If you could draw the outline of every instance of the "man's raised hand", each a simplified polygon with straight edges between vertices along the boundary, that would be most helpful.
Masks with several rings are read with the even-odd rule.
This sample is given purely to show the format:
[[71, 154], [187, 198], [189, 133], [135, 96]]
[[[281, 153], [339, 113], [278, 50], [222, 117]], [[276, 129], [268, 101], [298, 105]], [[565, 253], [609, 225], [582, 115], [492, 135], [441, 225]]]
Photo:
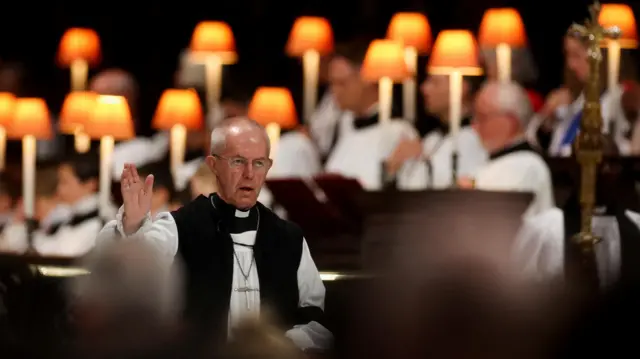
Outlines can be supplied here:
[[137, 169], [134, 164], [125, 164], [123, 172], [121, 176], [121, 190], [124, 206], [123, 226], [126, 233], [131, 234], [138, 230], [146, 215], [150, 212], [154, 179], [153, 175], [149, 175], [143, 181], [139, 175]]

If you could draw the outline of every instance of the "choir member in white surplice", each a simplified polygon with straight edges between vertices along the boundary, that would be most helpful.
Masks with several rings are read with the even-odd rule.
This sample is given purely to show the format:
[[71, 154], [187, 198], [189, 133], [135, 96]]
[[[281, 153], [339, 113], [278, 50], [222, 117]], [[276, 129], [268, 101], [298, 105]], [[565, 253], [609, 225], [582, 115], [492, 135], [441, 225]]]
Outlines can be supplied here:
[[[640, 214], [626, 208], [626, 204], [638, 203], [638, 198], [633, 177], [623, 169], [622, 174], [600, 173], [597, 183], [596, 198], [596, 209], [592, 219], [592, 232], [602, 239], [595, 245], [595, 254], [599, 284], [603, 288], [609, 288], [619, 281], [638, 282], [640, 278], [640, 268], [638, 264], [640, 257]], [[525, 265], [528, 272], [542, 279], [564, 278], [575, 280], [568, 271], [582, 262], [579, 256], [583, 255], [572, 238], [581, 231], [581, 209], [579, 205], [579, 187], [575, 185], [576, 189], [563, 208], [553, 208], [525, 220], [524, 225], [518, 238], [519, 251], [529, 258]]]
[[[402, 139], [414, 139], [419, 138], [411, 123], [397, 119], [384, 123], [380, 123], [378, 113], [378, 89], [376, 84], [364, 81], [360, 76], [360, 67], [364, 59], [368, 45], [364, 43], [347, 44], [341, 49], [337, 49], [329, 64], [329, 78], [332, 92], [340, 108], [346, 112], [340, 120], [350, 125], [349, 130], [340, 133], [333, 149], [325, 165], [325, 171], [357, 179], [366, 190], [380, 190], [384, 188], [389, 176], [385, 162]], [[399, 190], [424, 189], [426, 183], [427, 169], [423, 161], [409, 160], [395, 174], [395, 184]]]
[[[564, 45], [566, 66], [568, 74], [568, 86], [556, 90], [550, 93], [541, 111], [533, 117], [527, 130], [527, 136], [531, 141], [547, 151], [550, 156], [567, 157], [572, 154], [572, 145], [577, 137], [584, 104], [584, 96], [582, 92], [582, 88], [588, 79], [590, 68], [587, 47], [578, 39], [570, 35], [565, 37]], [[631, 144], [627, 134], [631, 128], [629, 122], [625, 117], [621, 102], [623, 91], [622, 86], [605, 90], [604, 85], [600, 102], [603, 119], [603, 133], [608, 134], [616, 144], [621, 155], [629, 155], [631, 151]], [[606, 80], [606, 73], [602, 73], [601, 78]]]
[[532, 192], [535, 197], [525, 216], [537, 214], [553, 207], [554, 202], [550, 171], [544, 160], [529, 144], [525, 139], [524, 132], [531, 115], [531, 109], [528, 97], [524, 89], [515, 83], [488, 82], [481, 90], [476, 98], [473, 125], [490, 157], [489, 162], [479, 170], [473, 181], [461, 180], [459, 184], [462, 187], [473, 187], [484, 190]]
[[[389, 161], [393, 164], [392, 168], [397, 168], [406, 161], [412, 159], [424, 159], [429, 169], [428, 188], [440, 189], [452, 186], [452, 156], [454, 148], [454, 143], [449, 131], [449, 83], [448, 76], [440, 75], [430, 75], [424, 82], [421, 87], [427, 112], [439, 118], [439, 126], [427, 134], [422, 141], [403, 139], [394, 151]], [[457, 140], [457, 151], [458, 155], [457, 170], [458, 177], [472, 177], [479, 168], [487, 162], [488, 156], [477, 134], [471, 125], [473, 101], [477, 79], [465, 76], [463, 84], [463, 102], [461, 127]]]
[[108, 223], [99, 235], [98, 242], [111, 240], [114, 232], [125, 238], [135, 235], [141, 236], [154, 245], [169, 258], [179, 255], [185, 267], [187, 283], [186, 296], [187, 300], [186, 319], [198, 332], [219, 338], [227, 337], [230, 330], [243, 318], [259, 315], [262, 307], [267, 308], [280, 320], [286, 335], [301, 348], [327, 348], [332, 340], [332, 334], [322, 325], [325, 289], [300, 228], [294, 224], [282, 219], [256, 200], [271, 166], [269, 141], [265, 129], [247, 118], [233, 118], [225, 121], [213, 130], [211, 136], [211, 155], [205, 160], [217, 179], [218, 192], [207, 196], [200, 196], [177, 211], [160, 213], [152, 219], [150, 215], [153, 177], [140, 178], [134, 165], [127, 165], [121, 179], [124, 206], [118, 212], [117, 220]]

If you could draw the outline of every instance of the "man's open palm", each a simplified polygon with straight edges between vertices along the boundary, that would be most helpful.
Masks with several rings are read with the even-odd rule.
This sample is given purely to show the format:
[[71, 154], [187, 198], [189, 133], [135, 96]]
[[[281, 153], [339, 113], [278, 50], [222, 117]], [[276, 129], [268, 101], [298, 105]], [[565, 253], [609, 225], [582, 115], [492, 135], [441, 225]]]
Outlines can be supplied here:
[[144, 219], [146, 215], [150, 212], [152, 199], [154, 178], [153, 175], [148, 175], [146, 179], [142, 180], [139, 175], [136, 167], [132, 164], [125, 164], [123, 172], [121, 176], [121, 189], [124, 205], [124, 219], [123, 219], [125, 231], [130, 232], [135, 232]]

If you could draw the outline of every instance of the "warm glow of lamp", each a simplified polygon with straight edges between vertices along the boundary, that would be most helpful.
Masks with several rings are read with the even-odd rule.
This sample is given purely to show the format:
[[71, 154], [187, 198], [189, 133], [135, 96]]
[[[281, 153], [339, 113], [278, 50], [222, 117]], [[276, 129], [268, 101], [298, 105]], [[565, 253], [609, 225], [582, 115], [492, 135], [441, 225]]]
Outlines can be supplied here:
[[287, 129], [295, 127], [298, 123], [296, 109], [290, 92], [287, 88], [273, 87], [259, 87], [255, 93], [249, 106], [248, 117], [265, 126], [271, 143], [271, 149], [270, 158], [275, 159], [281, 128]]
[[431, 74], [436, 75], [449, 75], [449, 111], [450, 133], [453, 142], [452, 165], [452, 183], [454, 186], [457, 182], [458, 135], [460, 127], [462, 104], [462, 97], [463, 75], [470, 76], [482, 75], [482, 71], [479, 60], [477, 44], [471, 32], [464, 30], [445, 30], [440, 33], [437, 38], [429, 60], [427, 71]]
[[496, 52], [496, 63], [498, 75], [500, 81], [507, 82], [511, 80], [511, 53], [513, 48], [525, 47], [527, 43], [524, 26], [520, 15], [516, 9], [512, 8], [498, 8], [486, 10], [481, 23], [479, 34], [479, 40], [480, 46], [488, 48], [494, 48]]
[[417, 73], [418, 54], [427, 54], [431, 47], [432, 37], [430, 25], [426, 17], [420, 13], [412, 13], [402, 12], [394, 15], [392, 18], [387, 31], [387, 38], [393, 40], [401, 42], [404, 47], [404, 56], [407, 67], [411, 75], [403, 81], [403, 116], [411, 121], [415, 121], [416, 117], [416, 98], [417, 86], [415, 77]]
[[0, 171], [4, 171], [5, 167], [6, 159], [6, 146], [7, 128], [10, 126], [13, 119], [16, 101], [16, 97], [12, 94], [8, 92], [0, 92]]
[[329, 54], [333, 51], [334, 41], [332, 27], [327, 19], [319, 17], [314, 17], [304, 16], [296, 19], [289, 36], [286, 46], [286, 53], [290, 56], [301, 57], [303, 64], [303, 77], [304, 85], [303, 90], [304, 102], [303, 115], [305, 119], [309, 120], [315, 110], [317, 98], [320, 56]]
[[89, 65], [98, 65], [101, 55], [101, 48], [99, 36], [94, 30], [83, 28], [71, 28], [64, 33], [59, 44], [58, 55], [58, 61], [62, 66], [70, 66], [72, 90], [77, 91], [84, 90], [86, 86]]
[[213, 112], [218, 107], [222, 82], [222, 66], [225, 64], [231, 64], [237, 62], [237, 55], [235, 45], [235, 41], [232, 30], [227, 23], [218, 21], [205, 21], [199, 23], [194, 30], [191, 40], [190, 47], [191, 56], [193, 60], [204, 63], [205, 67], [207, 103], [209, 111]]
[[91, 118], [98, 94], [87, 91], [77, 91], [69, 93], [66, 97], [61, 110], [59, 121], [60, 130], [64, 133], [70, 134], [74, 134], [75, 150], [80, 153], [86, 153], [90, 148], [91, 143], [89, 137], [84, 131], [84, 127], [88, 120]]
[[126, 99], [121, 96], [99, 95], [96, 100], [95, 105], [90, 118], [85, 125], [85, 131], [88, 136], [95, 139], [100, 139], [100, 202], [101, 210], [105, 210], [110, 207], [111, 185], [111, 175], [112, 157], [115, 139], [122, 140], [129, 139], [135, 136], [133, 123], [129, 107]]
[[385, 123], [389, 121], [391, 117], [391, 110], [393, 95], [393, 83], [402, 81], [410, 76], [404, 57], [404, 50], [401, 43], [393, 40], [374, 40], [370, 45], [367, 51], [361, 70], [361, 75], [364, 80], [379, 83], [379, 112], [381, 122]]
[[638, 42], [636, 22], [631, 8], [625, 4], [603, 4], [598, 19], [599, 24], [605, 28], [614, 27], [618, 27], [621, 33], [619, 39], [606, 39], [602, 45], [607, 48], [608, 80], [608, 87], [611, 91], [618, 87], [619, 79], [620, 57], [621, 49], [634, 49], [638, 47]]
[[36, 139], [48, 139], [52, 137], [52, 131], [49, 111], [44, 100], [40, 98], [18, 98], [15, 103], [13, 119], [7, 129], [8, 138], [22, 138], [22, 155], [23, 197], [24, 215], [27, 220], [33, 220], [35, 213], [35, 186], [36, 164]]
[[152, 127], [162, 130], [170, 130], [170, 135], [171, 167], [174, 175], [184, 161], [187, 132], [189, 130], [200, 130], [203, 125], [203, 115], [200, 100], [194, 89], [168, 89], [162, 95], [158, 104], [152, 123]]

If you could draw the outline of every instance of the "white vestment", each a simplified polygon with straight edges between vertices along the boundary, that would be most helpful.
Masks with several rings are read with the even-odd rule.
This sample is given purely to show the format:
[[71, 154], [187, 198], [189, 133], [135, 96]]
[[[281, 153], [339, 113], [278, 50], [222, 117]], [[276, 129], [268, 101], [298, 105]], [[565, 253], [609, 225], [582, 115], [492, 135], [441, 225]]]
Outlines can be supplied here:
[[[365, 190], [374, 191], [382, 189], [383, 164], [403, 138], [410, 139], [418, 139], [417, 134], [411, 123], [403, 120], [392, 120], [387, 123], [379, 123], [359, 129], [353, 127], [346, 133], [341, 133], [337, 143], [325, 166], [325, 172], [339, 174], [343, 176], [358, 179]], [[420, 160], [408, 160], [401, 168], [396, 175], [396, 183], [399, 190], [420, 190], [426, 187], [428, 170], [426, 164]], [[348, 114], [344, 115], [349, 116], [353, 123], [353, 115]]]
[[[430, 167], [428, 185], [432, 189], [442, 189], [450, 187], [456, 183], [452, 183], [452, 156], [454, 149], [454, 142], [450, 134], [443, 135], [440, 131], [434, 131], [426, 136], [423, 141], [423, 154], [428, 159]], [[488, 161], [488, 155], [475, 131], [471, 126], [466, 126], [461, 128], [457, 138], [457, 179], [465, 177], [473, 178], [478, 170]]]
[[[234, 261], [232, 286], [233, 290], [230, 295], [229, 318], [229, 329], [233, 328], [239, 321], [248, 316], [259, 315], [260, 306], [259, 279], [256, 264], [250, 265], [253, 260], [251, 247], [235, 244], [234, 248], [239, 259]], [[141, 235], [159, 251], [171, 259], [177, 254], [179, 242], [177, 225], [172, 215], [167, 212], [161, 212], [152, 219], [149, 214], [138, 231], [131, 236]], [[299, 307], [314, 306], [324, 309], [325, 288], [315, 264], [310, 254], [306, 239], [303, 239], [303, 249], [297, 274], [298, 279], [299, 301]], [[300, 349], [329, 349], [334, 336], [320, 323], [313, 321], [303, 325], [297, 325], [285, 333]], [[127, 237], [123, 229], [122, 219], [124, 207], [121, 207], [117, 215], [117, 219], [106, 224], [98, 236], [97, 243], [114, 240], [114, 232], [118, 232], [123, 238]], [[257, 231], [253, 230], [231, 235], [234, 242], [246, 245], [254, 245]], [[241, 218], [249, 216], [249, 211], [242, 211], [236, 210], [235, 216]], [[249, 292], [241, 292], [237, 290], [243, 287], [248, 287], [253, 290]], [[246, 283], [243, 273], [248, 274]]]
[[344, 121], [342, 121], [343, 112], [337, 105], [331, 92], [327, 91], [322, 98], [318, 106], [309, 120], [309, 132], [319, 151], [324, 156], [328, 156], [336, 139], [335, 137], [344, 130]]
[[475, 188], [482, 190], [497, 191], [506, 191], [529, 192], [534, 193], [534, 198], [532, 203], [525, 214], [526, 217], [540, 213], [553, 207], [554, 205], [553, 189], [550, 171], [547, 165], [541, 156], [537, 153], [531, 150], [519, 150], [511, 152], [505, 151], [504, 154], [496, 158], [492, 158], [484, 167], [479, 170], [475, 178]]
[[[535, 216], [526, 219], [517, 240], [518, 252], [524, 255], [520, 258], [529, 258], [523, 265], [530, 275], [543, 279], [562, 278], [564, 274], [565, 232], [565, 223], [563, 211], [555, 207]], [[596, 244], [596, 259], [600, 284], [604, 287], [611, 285], [618, 279], [620, 273], [621, 255], [620, 230], [615, 216], [601, 216], [597, 215], [593, 217], [592, 227], [593, 233], [601, 238], [600, 242]], [[640, 214], [630, 211], [625, 211], [625, 215], [640, 228]]]

